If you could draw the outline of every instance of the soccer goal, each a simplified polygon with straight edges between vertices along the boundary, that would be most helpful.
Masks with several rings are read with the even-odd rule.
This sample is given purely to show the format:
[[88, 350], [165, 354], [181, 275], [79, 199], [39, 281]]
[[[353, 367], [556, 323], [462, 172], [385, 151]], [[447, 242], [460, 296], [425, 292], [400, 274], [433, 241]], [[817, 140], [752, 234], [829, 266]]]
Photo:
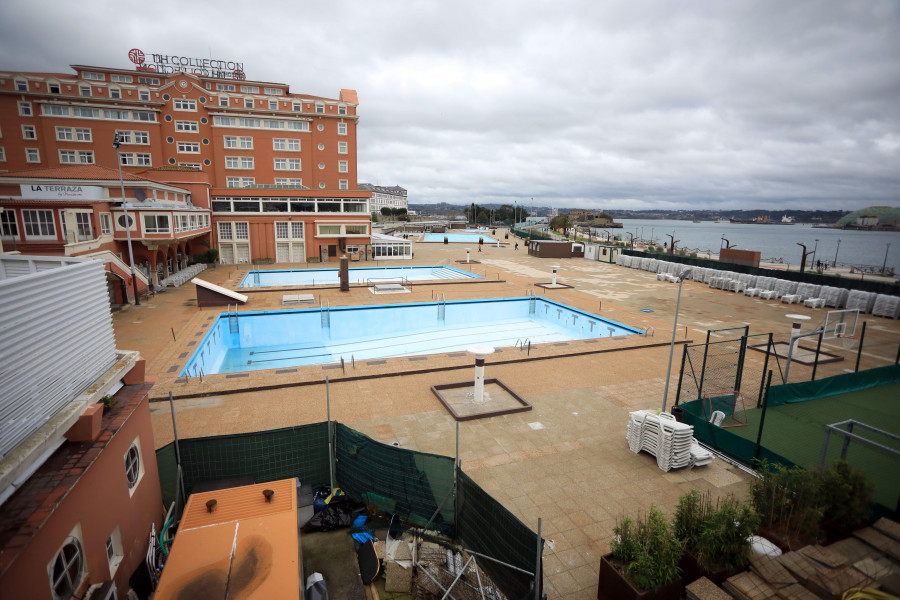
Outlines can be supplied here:
[[729, 391], [706, 392], [703, 394], [702, 415], [704, 419], [722, 428], [747, 426], [747, 419], [745, 403], [742, 394], [738, 391], [733, 390]]

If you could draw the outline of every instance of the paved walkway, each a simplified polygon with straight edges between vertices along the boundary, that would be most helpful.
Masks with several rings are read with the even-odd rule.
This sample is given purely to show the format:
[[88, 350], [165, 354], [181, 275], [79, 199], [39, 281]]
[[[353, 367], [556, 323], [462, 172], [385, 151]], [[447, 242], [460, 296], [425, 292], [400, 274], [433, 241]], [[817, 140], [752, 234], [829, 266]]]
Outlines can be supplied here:
[[[649, 273], [581, 259], [537, 259], [509, 246], [471, 253], [482, 264], [466, 266], [494, 282], [414, 286], [412, 294], [377, 296], [360, 287], [343, 294], [334, 288], [313, 291], [317, 298], [334, 306], [429, 300], [438, 291], [448, 299], [521, 296], [531, 291], [629, 325], [653, 328], [654, 336], [639, 343], [627, 342], [609, 352], [559, 356], [595, 346], [573, 344], [564, 350], [535, 347], [531, 363], [510, 361], [523, 353], [513, 348], [487, 358], [486, 376], [499, 378], [534, 406], [532, 411], [460, 423], [460, 456], [464, 470], [533, 530], [543, 518], [545, 591], [551, 599], [595, 599], [600, 556], [607, 551], [615, 520], [655, 505], [670, 514], [679, 495], [689, 489], [711, 490], [715, 495], [746, 493], [746, 474], [720, 460], [707, 467], [663, 473], [649, 454], [631, 454], [624, 439], [629, 410], [661, 407], [678, 285], [658, 281]], [[192, 437], [262, 430], [326, 420], [324, 375], [330, 376], [331, 417], [384, 443], [397, 443], [402, 447], [452, 456], [455, 451], [455, 423], [429, 389], [431, 385], [472, 379], [471, 357], [429, 356], [429, 372], [420, 373], [423, 363], [392, 359], [382, 366], [359, 365], [346, 373], [309, 366], [278, 376], [269, 370], [245, 378], [208, 377], [182, 384], [172, 366], [180, 369], [218, 310], [196, 308], [194, 286], [188, 284], [113, 315], [118, 347], [140, 350], [157, 385], [150, 395], [160, 398], [173, 391], [180, 437]], [[707, 330], [750, 325], [751, 333], [789, 332], [788, 313], [810, 314], [818, 324], [826, 311], [744, 297], [686, 281], [683, 286], [677, 341], [704, 341]], [[861, 369], [893, 363], [900, 338], [900, 323], [870, 316]], [[465, 260], [465, 244], [416, 244], [414, 265]], [[174, 439], [168, 402], [151, 404], [156, 447]], [[233, 286], [247, 269], [219, 266], [200, 275], [218, 285]], [[281, 292], [252, 292], [246, 310], [281, 308]], [[574, 286], [565, 290], [541, 290], [532, 284], [550, 281], [549, 264], [560, 264], [559, 281]], [[817, 378], [842, 372], [854, 363], [851, 359], [819, 367]], [[681, 351], [677, 348], [668, 405], [674, 402]], [[809, 379], [809, 368], [799, 364], [791, 367], [791, 381]], [[279, 387], [262, 392], [239, 390], [275, 382]], [[851, 356], [843, 347], [830, 343], [825, 349]]]

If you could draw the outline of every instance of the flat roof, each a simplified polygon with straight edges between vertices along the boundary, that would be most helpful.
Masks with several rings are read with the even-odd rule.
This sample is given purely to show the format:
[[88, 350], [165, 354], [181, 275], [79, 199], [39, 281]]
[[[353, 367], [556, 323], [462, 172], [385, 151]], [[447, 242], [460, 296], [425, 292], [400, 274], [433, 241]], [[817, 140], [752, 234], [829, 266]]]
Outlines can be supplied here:
[[[180, 526], [154, 596], [156, 600], [185, 598], [225, 598], [232, 600], [251, 598], [300, 598], [300, 563], [296, 484], [295, 478], [265, 483], [192, 494], [187, 501]], [[213, 499], [216, 503], [210, 512], [206, 505]], [[265, 489], [274, 492], [268, 500], [264, 494]]]

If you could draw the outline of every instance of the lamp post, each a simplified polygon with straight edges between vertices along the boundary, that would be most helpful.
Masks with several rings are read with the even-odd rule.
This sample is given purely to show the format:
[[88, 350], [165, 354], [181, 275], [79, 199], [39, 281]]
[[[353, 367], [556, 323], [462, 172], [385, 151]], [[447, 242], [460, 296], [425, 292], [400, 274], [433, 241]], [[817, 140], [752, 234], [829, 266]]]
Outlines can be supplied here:
[[836, 268], [837, 261], [839, 248], [840, 246], [841, 240], [839, 237], [837, 241], [837, 246], [833, 263], [833, 266]]
[[633, 233], [625, 231], [626, 235], [631, 236], [629, 242], [630, 242], [631, 250], [635, 249], [634, 248], [633, 239], [634, 241], [634, 234], [631, 234]]
[[690, 267], [682, 271], [679, 280], [679, 285], [673, 327], [673, 331], [670, 349], [665, 387], [662, 405], [662, 411], [665, 412], [666, 408], [670, 376], [674, 351], [675, 339], [677, 328], [678, 315], [680, 306], [680, 299], [683, 281], [692, 271]]
[[886, 268], [886, 263], [890, 246], [891, 246], [891, 243], [887, 243], [886, 248], [885, 257], [882, 268], [881, 272], [884, 273]]
[[140, 305], [139, 295], [133, 255], [130, 231], [131, 227], [131, 220], [128, 214], [127, 204], [127, 200], [125, 196], [120, 149], [121, 141], [117, 132], [113, 139], [112, 147], [116, 150], [123, 210], [124, 212], [127, 244], [135, 302], [136, 307]]

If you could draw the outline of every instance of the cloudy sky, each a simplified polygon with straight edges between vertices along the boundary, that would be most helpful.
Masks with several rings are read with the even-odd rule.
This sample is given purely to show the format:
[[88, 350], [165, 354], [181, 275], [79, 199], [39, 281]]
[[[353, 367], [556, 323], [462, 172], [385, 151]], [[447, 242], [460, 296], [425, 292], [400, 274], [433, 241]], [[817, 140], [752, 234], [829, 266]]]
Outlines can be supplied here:
[[341, 87], [359, 92], [358, 180], [408, 188], [410, 202], [522, 202], [563, 207], [634, 208], [799, 208], [854, 209], [873, 204], [900, 206], [900, 0], [653, 1], [456, 0], [452, 2], [384, 0], [221, 2], [156, 1], [145, 3], [5, 0], [0, 7], [0, 69], [65, 72], [69, 64], [130, 67], [127, 49], [241, 61], [249, 79], [289, 83], [294, 92], [336, 98]]

